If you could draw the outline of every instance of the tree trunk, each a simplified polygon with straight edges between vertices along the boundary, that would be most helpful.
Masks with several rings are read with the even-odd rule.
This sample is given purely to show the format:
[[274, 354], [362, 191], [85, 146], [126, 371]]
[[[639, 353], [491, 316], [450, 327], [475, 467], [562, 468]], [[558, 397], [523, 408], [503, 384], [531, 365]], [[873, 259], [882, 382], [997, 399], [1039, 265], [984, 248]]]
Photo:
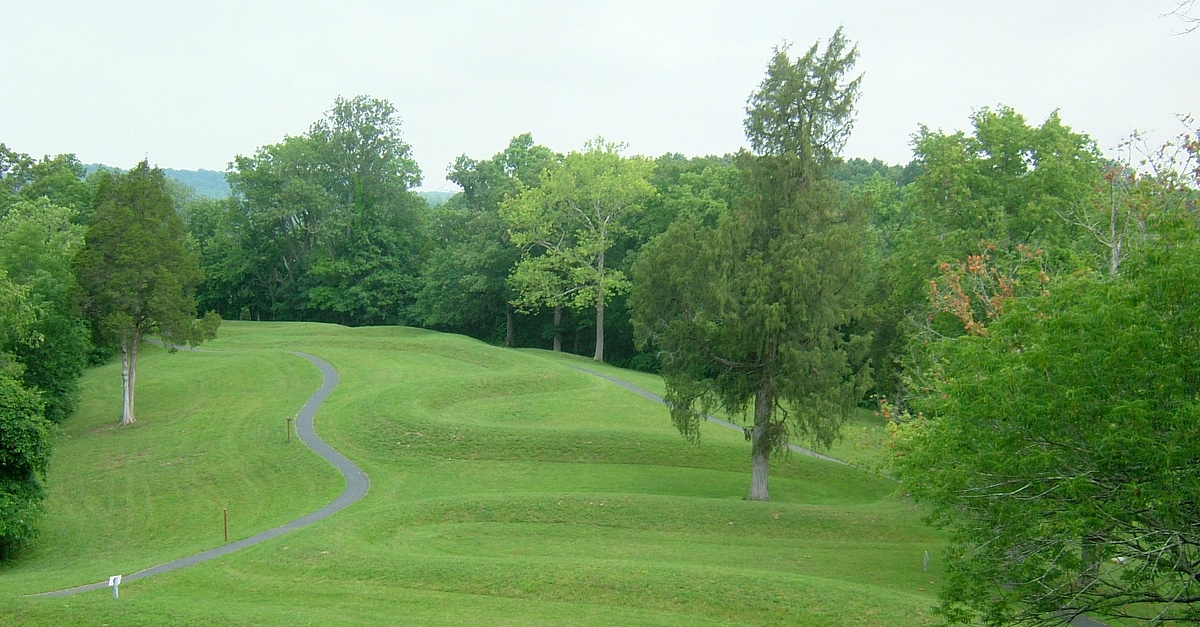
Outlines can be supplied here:
[[752, 474], [750, 490], [747, 500], [758, 501], [769, 501], [768, 476], [769, 460], [772, 444], [770, 432], [773, 400], [773, 383], [768, 379], [759, 383], [756, 390], [754, 424], [751, 435], [752, 447]]
[[1076, 588], [1082, 590], [1091, 587], [1096, 581], [1098, 577], [1100, 568], [1099, 553], [1099, 543], [1094, 539], [1085, 535], [1081, 540], [1081, 544], [1080, 555], [1082, 567], [1079, 575], [1076, 580]]
[[605, 256], [602, 250], [598, 256], [598, 278], [596, 288], [596, 330], [594, 360], [603, 363], [604, 359], [604, 291], [603, 291], [605, 263]]
[[561, 352], [561, 329], [562, 305], [556, 305], [554, 310], [553, 329], [553, 352]]
[[123, 407], [122, 416], [119, 426], [126, 426], [136, 422], [134, 414], [134, 398], [136, 374], [136, 364], [139, 335], [136, 331], [124, 336], [121, 341], [122, 361]]
[[512, 348], [514, 345], [514, 316], [513, 309], [511, 304], [506, 304], [506, 336], [505, 341], [506, 347]]
[[596, 340], [595, 345], [594, 360], [598, 362], [604, 362], [604, 303], [602, 298], [597, 301], [596, 308]]
[[1109, 231], [1110, 263], [1110, 278], [1114, 279], [1118, 277], [1119, 271], [1121, 248], [1121, 235], [1118, 231], [1118, 207], [1115, 192], [1115, 183], [1110, 182], [1110, 227]]

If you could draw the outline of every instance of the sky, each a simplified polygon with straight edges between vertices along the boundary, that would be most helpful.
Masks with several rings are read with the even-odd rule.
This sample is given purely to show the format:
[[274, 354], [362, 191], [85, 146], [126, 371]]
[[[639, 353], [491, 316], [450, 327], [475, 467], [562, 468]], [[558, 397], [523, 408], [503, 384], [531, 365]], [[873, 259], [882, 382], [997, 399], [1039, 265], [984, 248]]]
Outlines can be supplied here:
[[341, 97], [366, 95], [393, 103], [402, 121], [402, 134], [422, 169], [424, 190], [455, 190], [444, 174], [457, 155], [488, 159], [522, 132], [558, 152], [577, 150], [595, 136], [627, 144], [627, 154], [726, 154], [747, 146], [743, 130], [746, 101], [759, 84], [775, 48], [790, 43], [795, 57], [840, 27], [861, 53], [855, 71], [864, 75], [855, 126], [842, 155], [902, 164], [912, 160], [912, 137], [922, 126], [948, 132], [970, 129], [970, 115], [982, 107], [1010, 106], [1037, 125], [1055, 110], [1069, 127], [1091, 136], [1106, 153], [1135, 130], [1160, 143], [1185, 130], [1176, 115], [1200, 113], [1200, 30], [1185, 34], [1188, 23], [1170, 14], [1178, 0], [941, 0], [535, 1], [203, 0], [107, 1], [6, 0], [0, 25], [0, 143], [34, 156], [73, 153], [83, 162], [129, 167], [144, 159], [163, 168], [225, 170], [234, 157], [306, 132]]

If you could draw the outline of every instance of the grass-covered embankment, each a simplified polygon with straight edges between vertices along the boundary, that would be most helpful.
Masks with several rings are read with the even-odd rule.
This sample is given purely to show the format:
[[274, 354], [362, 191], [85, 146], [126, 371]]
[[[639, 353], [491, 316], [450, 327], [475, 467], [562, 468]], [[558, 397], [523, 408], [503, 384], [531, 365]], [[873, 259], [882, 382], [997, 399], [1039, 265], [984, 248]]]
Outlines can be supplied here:
[[[24, 558], [0, 569], [0, 611], [18, 624], [463, 624], [921, 624], [932, 601], [937, 572], [922, 573], [921, 554], [940, 543], [890, 481], [856, 470], [795, 455], [772, 462], [772, 503], [743, 502], [749, 479], [747, 444], [740, 434], [709, 424], [699, 445], [688, 444], [675, 431], [661, 406], [565, 364], [595, 365], [569, 356], [494, 348], [465, 338], [409, 329], [347, 329], [328, 325], [227, 323], [211, 348], [229, 353], [145, 354], [139, 380], [139, 427], [117, 430], [119, 377], [111, 366], [87, 373], [85, 407], [64, 425], [49, 479], [51, 498], [44, 537]], [[216, 561], [129, 584], [116, 602], [103, 591], [62, 599], [27, 599], [20, 595], [126, 573], [221, 543], [220, 510], [227, 506], [238, 538], [318, 508], [341, 491], [341, 479], [295, 441], [283, 442], [283, 422], [320, 383], [315, 368], [285, 350], [311, 352], [337, 367], [342, 382], [316, 417], [317, 432], [366, 471], [373, 482], [367, 498], [328, 520]], [[598, 367], [660, 394], [657, 377]]]

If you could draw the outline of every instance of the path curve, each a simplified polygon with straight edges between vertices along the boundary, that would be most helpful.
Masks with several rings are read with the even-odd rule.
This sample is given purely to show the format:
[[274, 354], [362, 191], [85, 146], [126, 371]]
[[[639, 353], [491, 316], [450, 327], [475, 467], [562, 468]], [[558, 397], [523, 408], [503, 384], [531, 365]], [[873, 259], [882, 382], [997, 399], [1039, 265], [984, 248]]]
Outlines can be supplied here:
[[[336, 370], [325, 361], [306, 353], [292, 352], [291, 354], [304, 358], [318, 367], [322, 374], [323, 384], [305, 403], [296, 419], [297, 434], [303, 443], [337, 469], [346, 480], [346, 488], [335, 500], [315, 512], [252, 536], [192, 555], [151, 567], [123, 577], [122, 583], [133, 581], [207, 561], [280, 536], [328, 517], [361, 499], [369, 489], [369, 477], [352, 462], [332, 448], [316, 435], [313, 424], [315, 413], [337, 385], [339, 380]], [[48, 597], [69, 596], [83, 592], [107, 588], [106, 580], [99, 582], [55, 591], [29, 595], [36, 597]]]
[[[650, 400], [666, 405], [666, 401], [661, 397], [630, 383], [581, 366], [569, 365], [573, 369], [604, 379]], [[1070, 619], [1068, 623], [1072, 627], [1108, 627], [1108, 623], [1104, 623], [1085, 615], [1078, 615]], [[847, 462], [818, 453], [789, 443], [785, 446], [791, 451], [826, 461], [849, 465]], [[744, 433], [743, 427], [721, 419], [705, 415], [707, 421]]]
[[[606, 380], [646, 398], [657, 402], [666, 406], [666, 401], [661, 397], [630, 383], [581, 366], [569, 365], [569, 367]], [[821, 460], [849, 466], [848, 462], [825, 455], [812, 450], [789, 443], [785, 447], [790, 451]], [[725, 420], [711, 416], [705, 415], [705, 419], [710, 422], [745, 434], [745, 428]]]

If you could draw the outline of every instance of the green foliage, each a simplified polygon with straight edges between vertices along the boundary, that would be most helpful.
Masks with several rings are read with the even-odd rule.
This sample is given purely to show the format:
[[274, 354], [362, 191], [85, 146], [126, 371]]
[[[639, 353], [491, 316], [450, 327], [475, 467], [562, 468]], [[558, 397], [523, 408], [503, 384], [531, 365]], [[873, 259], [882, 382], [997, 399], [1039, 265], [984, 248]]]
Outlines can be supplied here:
[[[920, 170], [914, 181], [900, 190], [883, 178], [853, 192], [871, 214], [879, 255], [868, 328], [874, 333], [872, 357], [881, 375], [876, 392], [902, 402], [912, 378], [922, 378], [928, 340], [939, 335], [965, 333], [963, 320], [936, 313], [930, 302], [930, 282], [946, 277], [945, 264], [953, 268], [969, 265], [970, 255], [990, 257], [990, 268], [1011, 284], [1013, 294], [1034, 294], [1042, 287], [1038, 280], [1017, 281], [1017, 275], [1031, 267], [1026, 253], [1037, 253], [1036, 268], [1052, 275], [1102, 267], [1106, 252], [1072, 216], [1093, 206], [1102, 182], [1099, 155], [1091, 139], [1068, 128], [1055, 113], [1039, 126], [1030, 126], [1022, 115], [1007, 107], [981, 109], [972, 116], [972, 132], [947, 133], [922, 127], [916, 137], [914, 166]], [[964, 294], [977, 302], [995, 295], [995, 291]], [[901, 376], [902, 363], [908, 372]]]
[[206, 264], [226, 287], [206, 301], [228, 316], [252, 318], [308, 319], [353, 324], [373, 324], [406, 322], [419, 285], [417, 275], [421, 254], [424, 201], [408, 190], [420, 182], [420, 171], [400, 133], [400, 122], [394, 107], [386, 101], [360, 96], [349, 100], [338, 98], [326, 116], [312, 125], [308, 133], [260, 148], [253, 157], [237, 156], [229, 177], [236, 199], [226, 212], [210, 212], [207, 237], [219, 240], [208, 248]]
[[100, 339], [120, 344], [124, 366], [125, 401], [121, 424], [134, 423], [134, 397], [138, 346], [144, 335], [156, 333], [168, 342], [193, 345], [214, 337], [221, 318], [212, 312], [197, 321], [194, 291], [203, 276], [195, 253], [188, 245], [182, 219], [176, 211], [163, 172], [144, 161], [131, 171], [121, 174], [103, 173], [95, 194], [95, 204], [83, 247], [75, 259], [76, 276], [84, 294], [84, 306]]
[[0, 268], [6, 270], [10, 279], [25, 287], [28, 301], [36, 313], [27, 334], [0, 344], [0, 352], [7, 352], [23, 365], [22, 382], [28, 387], [39, 391], [43, 396], [47, 418], [59, 423], [73, 410], [77, 397], [77, 382], [83, 371], [91, 349], [90, 332], [87, 323], [78, 314], [75, 303], [77, 287], [70, 263], [83, 242], [83, 228], [73, 223], [75, 211], [53, 205], [44, 197], [32, 202], [18, 200], [0, 220]]
[[867, 339], [847, 333], [847, 327], [861, 314], [864, 215], [840, 204], [825, 168], [847, 134], [858, 81], [842, 82], [858, 54], [846, 48], [840, 29], [819, 57], [815, 47], [793, 63], [781, 49], [772, 60], [759, 92], [752, 96], [746, 128], [752, 143], [763, 155], [741, 154], [737, 165], [745, 177], [746, 194], [734, 211], [721, 214], [713, 228], [696, 221], [678, 221], [638, 256], [632, 300], [636, 335], [658, 349], [673, 422], [686, 437], [697, 439], [703, 414], [719, 407], [736, 416], [754, 407], [752, 438], [754, 463], [750, 499], [767, 500], [766, 458], [793, 437], [829, 446], [865, 389], [869, 372], [862, 364]]
[[461, 155], [448, 177], [463, 188], [463, 192], [435, 210], [430, 221], [431, 251], [421, 270], [423, 287], [416, 304], [419, 320], [429, 327], [465, 333], [481, 339], [513, 341], [515, 331], [510, 302], [515, 297], [506, 280], [520, 257], [520, 250], [508, 239], [505, 223], [499, 213], [501, 203], [522, 190], [540, 185], [542, 171], [559, 163], [562, 158], [543, 146], [534, 145], [531, 135], [527, 133], [513, 138], [506, 149], [488, 160], [478, 161]]
[[858, 57], [857, 47], [848, 43], [840, 27], [830, 38], [823, 52], [819, 53], [819, 42], [815, 43], [804, 55], [792, 60], [787, 46], [778, 48], [768, 65], [767, 75], [749, 100], [745, 125], [746, 135], [754, 152], [762, 155], [794, 158], [824, 166], [830, 163], [840, 152], [851, 132], [854, 108], [861, 84], [861, 76], [846, 80]]
[[680, 220], [687, 220], [713, 227], [720, 215], [729, 211], [744, 193], [742, 176], [735, 166], [735, 156], [687, 158], [669, 153], [657, 159], [653, 182], [657, 193], [648, 205], [645, 213], [637, 217], [634, 228], [639, 246], [666, 231], [671, 224]]
[[526, 188], [502, 204], [501, 216], [509, 226], [512, 243], [528, 250], [512, 272], [510, 283], [516, 294], [514, 305], [526, 311], [544, 307], [569, 307], [579, 310], [594, 306], [596, 312], [596, 339], [594, 360], [604, 361], [604, 308], [609, 299], [628, 290], [630, 283], [624, 272], [612, 265], [607, 256], [634, 216], [644, 212], [644, 204], [656, 193], [650, 181], [654, 168], [653, 162], [643, 158], [621, 156], [622, 147], [598, 138], [587, 144], [582, 152], [571, 152], [558, 167], [545, 170], [537, 187]]
[[1200, 455], [1200, 315], [1200, 246], [1194, 226], [1158, 226], [1158, 245], [1131, 260], [1132, 268], [1116, 281], [1089, 275], [1056, 282], [1048, 296], [1019, 298], [1013, 309], [989, 325], [987, 334], [941, 340], [934, 388], [915, 406], [926, 415], [905, 445], [900, 463], [908, 490], [934, 507], [932, 520], [954, 532], [941, 611], [953, 621], [995, 624], [1053, 624], [1061, 613], [1091, 612], [1149, 622], [1200, 620], [1200, 590], [1194, 575], [1200, 567], [1200, 535], [1195, 526], [1200, 479], [1194, 460]]
[[90, 201], [90, 191], [84, 180], [85, 168], [71, 153], [36, 160], [28, 155], [10, 150], [0, 142], [0, 217], [8, 205], [19, 200], [34, 200], [46, 197], [52, 204], [74, 210], [79, 215], [86, 216]]
[[1098, 267], [1094, 242], [1064, 216], [1078, 206], [1089, 205], [1100, 181], [1099, 154], [1090, 138], [1072, 131], [1054, 112], [1040, 127], [1029, 127], [1024, 117], [1008, 107], [995, 110], [984, 108], [972, 115], [974, 134], [947, 134], [922, 128], [915, 141], [916, 156], [923, 169], [913, 184], [911, 199], [919, 241], [910, 246], [924, 248], [919, 257], [931, 273], [937, 263], [964, 259], [967, 254], [978, 252], [980, 240], [1004, 250], [1014, 250], [1019, 245], [1046, 251], [1052, 272], [1068, 272], [1084, 267]]
[[82, 242], [82, 228], [76, 224], [80, 211], [87, 211], [91, 190], [82, 180], [83, 168], [72, 154], [38, 160], [0, 147], [0, 276], [6, 276], [9, 297], [18, 297], [0, 309], [0, 361], [13, 367], [10, 372], [28, 390], [38, 395], [46, 416], [58, 423], [72, 411], [76, 400], [76, 385], [91, 349], [88, 327], [79, 315], [75, 301], [77, 288], [70, 263]]
[[[0, 267], [0, 343], [7, 345], [14, 343], [36, 343], [42, 340], [32, 328], [37, 318], [37, 309], [28, 299], [29, 288], [15, 283], [8, 279], [6, 271]], [[0, 367], [9, 367], [13, 362], [10, 356], [2, 355], [3, 359], [0, 363]]]
[[860, 158], [852, 158], [842, 161], [838, 161], [832, 171], [832, 178], [843, 186], [846, 191], [853, 191], [871, 184], [873, 180], [879, 178], [898, 186], [904, 186], [914, 181], [919, 172], [919, 164], [914, 161], [907, 166], [889, 165], [878, 159], [867, 160]]
[[42, 501], [44, 494], [40, 478], [45, 473], [51, 450], [50, 432], [51, 423], [45, 419], [41, 400], [35, 392], [27, 389], [0, 364], [0, 558], [6, 557], [36, 536]]
[[76, 260], [77, 277], [85, 294], [85, 307], [104, 337], [124, 338], [155, 332], [169, 340], [182, 343], [199, 340], [194, 326], [196, 306], [192, 293], [203, 277], [195, 254], [187, 245], [183, 222], [175, 211], [162, 171], [143, 162], [126, 174], [105, 174], [99, 185], [91, 222], [85, 236], [85, 243]]

